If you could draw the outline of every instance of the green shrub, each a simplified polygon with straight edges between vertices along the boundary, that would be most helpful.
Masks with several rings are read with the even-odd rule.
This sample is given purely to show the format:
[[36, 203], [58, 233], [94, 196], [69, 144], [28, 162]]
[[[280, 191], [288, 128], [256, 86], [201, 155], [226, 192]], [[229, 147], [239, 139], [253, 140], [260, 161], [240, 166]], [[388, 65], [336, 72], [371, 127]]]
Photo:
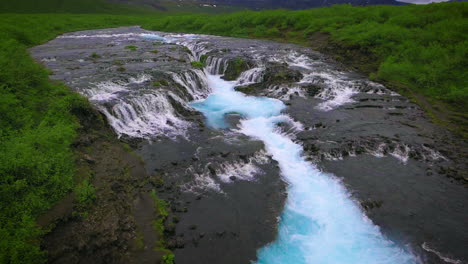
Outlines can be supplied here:
[[208, 57], [208, 55], [204, 54], [205, 55], [201, 55], [200, 58], [200, 62], [204, 64], [206, 64], [206, 61]]
[[157, 87], [162, 86], [167, 86], [169, 85], [168, 81], [167, 81], [163, 79], [162, 80], [156, 81], [152, 84]]
[[130, 51], [135, 51], [139, 48], [136, 46], [132, 45], [128, 45], [124, 47], [126, 48], [124, 49], [132, 50]]
[[90, 184], [88, 180], [84, 180], [82, 183], [75, 188], [75, 193], [77, 201], [83, 206], [88, 205], [94, 202], [96, 198], [96, 192], [94, 187]]
[[165, 255], [162, 258], [162, 264], [174, 264], [175, 255], [173, 253], [169, 253]]
[[203, 69], [204, 65], [205, 64], [199, 61], [192, 61], [191, 63], [192, 67], [200, 69]]
[[94, 52], [93, 52], [91, 56], [92, 58], [97, 59], [97, 58], [101, 58], [101, 56]]

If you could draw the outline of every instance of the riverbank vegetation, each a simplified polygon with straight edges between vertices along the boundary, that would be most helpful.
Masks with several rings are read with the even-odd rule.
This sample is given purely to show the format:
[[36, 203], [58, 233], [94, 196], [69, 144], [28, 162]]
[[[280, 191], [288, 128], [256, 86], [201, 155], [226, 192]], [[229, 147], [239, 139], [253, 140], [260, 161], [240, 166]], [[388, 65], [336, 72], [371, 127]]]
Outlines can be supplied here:
[[45, 42], [63, 32], [91, 28], [134, 24], [135, 20], [129, 21], [122, 17], [90, 16], [77, 16], [58, 15], [53, 17], [45, 15], [0, 15], [0, 175], [0, 238], [0, 263], [44, 263], [45, 255], [39, 248], [39, 238], [44, 232], [36, 226], [36, 218], [74, 189], [78, 190], [77, 199], [87, 201], [93, 197], [92, 186], [88, 184], [84, 185], [75, 181], [75, 156], [71, 147], [80, 125], [77, 116], [79, 109], [90, 107], [88, 102], [80, 96], [72, 92], [63, 84], [49, 80], [49, 71], [33, 61], [26, 48]]
[[[441, 102], [457, 111], [458, 119], [465, 123], [468, 96], [467, 73], [467, 52], [468, 2], [397, 7], [389, 6], [354, 7], [343, 5], [326, 8], [298, 11], [277, 10], [256, 12], [248, 11], [226, 15], [210, 15], [202, 14], [169, 16], [159, 13], [131, 15], [35, 14], [0, 14], [0, 218], [0, 263], [43, 263], [46, 257], [39, 247], [39, 238], [44, 232], [35, 225], [36, 218], [72, 190], [84, 187], [75, 181], [75, 157], [71, 146], [80, 126], [74, 110], [89, 107], [86, 100], [73, 93], [63, 84], [49, 80], [49, 71], [33, 61], [26, 48], [43, 43], [64, 32], [121, 26], [140, 25], [148, 29], [178, 32], [204, 33], [228, 36], [264, 38], [298, 43], [304, 45], [314, 45], [320, 37], [326, 36], [325, 46], [332, 47], [345, 63], [352, 65], [354, 61], [362, 65], [357, 67], [373, 79], [383, 81], [409, 95], [423, 95], [433, 106]], [[87, 186], [84, 198], [92, 197], [92, 186]], [[363, 57], [372, 58], [360, 62]]]

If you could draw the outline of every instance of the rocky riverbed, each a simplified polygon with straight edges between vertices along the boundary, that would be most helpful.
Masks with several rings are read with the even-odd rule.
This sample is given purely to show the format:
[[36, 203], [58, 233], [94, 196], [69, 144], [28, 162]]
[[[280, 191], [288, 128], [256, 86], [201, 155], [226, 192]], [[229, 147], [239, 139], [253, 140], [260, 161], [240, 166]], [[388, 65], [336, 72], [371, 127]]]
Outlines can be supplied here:
[[[69, 236], [59, 236], [71, 231], [69, 220], [60, 222], [45, 239], [44, 246], [49, 251], [51, 263], [91, 263], [93, 254], [101, 255], [94, 262], [103, 263], [116, 244], [123, 253], [111, 262], [153, 263], [161, 257], [161, 252], [155, 251], [157, 237], [150, 226], [156, 215], [148, 194], [154, 190], [169, 204], [170, 214], [165, 224], [166, 247], [174, 251], [177, 263], [248, 263], [256, 258], [258, 249], [276, 239], [278, 220], [285, 204], [287, 184], [282, 178], [277, 163], [266, 150], [262, 141], [247, 137], [238, 130], [241, 115], [232, 112], [226, 116], [229, 126], [224, 129], [214, 129], [206, 124], [204, 116], [192, 107], [191, 102], [204, 99], [212, 92], [206, 75], [223, 75], [223, 79], [235, 82], [236, 90], [252, 96], [265, 96], [282, 100], [287, 106], [285, 113], [293, 119], [293, 123], [278, 123], [278, 130], [303, 146], [306, 159], [342, 182], [365, 213], [381, 230], [386, 237], [399, 244], [405, 245], [425, 263], [465, 263], [468, 259], [465, 248], [468, 242], [465, 208], [468, 200], [466, 189], [466, 143], [430, 122], [419, 108], [403, 97], [346, 69], [328, 58], [305, 47], [268, 41], [185, 34], [175, 34], [147, 31], [137, 27], [76, 32], [63, 35], [45, 44], [31, 49], [32, 55], [52, 71], [51, 78], [62, 81], [75, 91], [85, 96], [106, 118], [118, 138], [131, 145], [144, 161], [146, 172], [131, 179], [132, 190], [124, 209], [112, 216], [126, 221], [116, 221], [113, 229], [86, 229], [96, 237], [106, 236], [112, 231], [119, 243], [102, 243], [91, 248], [81, 247], [79, 253], [53, 248], [63, 240], [74, 240]], [[143, 247], [121, 246], [138, 238], [142, 233]], [[125, 232], [125, 239], [117, 238]]]

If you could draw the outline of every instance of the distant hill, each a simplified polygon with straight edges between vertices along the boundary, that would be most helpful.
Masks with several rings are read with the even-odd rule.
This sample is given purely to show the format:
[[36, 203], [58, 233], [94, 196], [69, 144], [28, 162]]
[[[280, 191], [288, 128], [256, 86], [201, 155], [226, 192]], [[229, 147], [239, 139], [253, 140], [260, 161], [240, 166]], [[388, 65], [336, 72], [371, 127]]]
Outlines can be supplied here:
[[406, 4], [395, 0], [212, 0], [213, 3], [234, 5], [247, 6], [245, 7], [264, 9], [277, 8], [300, 9], [329, 6], [337, 4], [349, 4], [357, 6], [376, 5], [402, 5]]
[[257, 9], [271, 9], [276, 8], [299, 9], [303, 9], [328, 6], [339, 4], [349, 4], [357, 6], [376, 5], [404, 5], [405, 3], [394, 0], [108, 0], [110, 1], [129, 4], [130, 3], [157, 9], [164, 10], [171, 7], [205, 6], [204, 5], [218, 8], [221, 6], [234, 6]]
[[209, 3], [205, 1], [191, 0], [0, 0], [0, 13], [94, 13], [117, 14], [145, 14], [158, 12], [173, 13], [217, 13], [237, 11], [244, 9], [241, 4], [234, 7], [227, 3], [220, 6], [215, 2]]
[[[96, 13], [119, 14], [152, 13], [159, 11], [174, 13], [222, 13], [241, 10], [246, 8], [253, 9], [274, 9], [278, 8], [295, 9], [304, 9], [329, 6], [339, 4], [350, 4], [356, 6], [379, 5], [406, 5], [403, 1], [416, 2], [425, 0], [318, 0], [0, 0], [0, 13]], [[453, 1], [465, 1], [463, 0], [450, 0]]]
[[0, 0], [0, 13], [104, 13], [115, 14], [138, 13], [145, 13], [149, 10], [133, 5], [112, 3], [106, 0]]

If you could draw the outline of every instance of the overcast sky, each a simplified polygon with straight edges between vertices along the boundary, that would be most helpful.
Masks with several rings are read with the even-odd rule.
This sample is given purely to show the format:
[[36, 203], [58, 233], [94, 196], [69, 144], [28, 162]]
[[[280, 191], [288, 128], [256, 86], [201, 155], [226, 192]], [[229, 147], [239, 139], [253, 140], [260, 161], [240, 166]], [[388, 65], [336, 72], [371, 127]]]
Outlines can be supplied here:
[[398, 0], [396, 1], [402, 2], [416, 4], [426, 4], [436, 2], [434, 3], [442, 2], [446, 2], [449, 0]]

